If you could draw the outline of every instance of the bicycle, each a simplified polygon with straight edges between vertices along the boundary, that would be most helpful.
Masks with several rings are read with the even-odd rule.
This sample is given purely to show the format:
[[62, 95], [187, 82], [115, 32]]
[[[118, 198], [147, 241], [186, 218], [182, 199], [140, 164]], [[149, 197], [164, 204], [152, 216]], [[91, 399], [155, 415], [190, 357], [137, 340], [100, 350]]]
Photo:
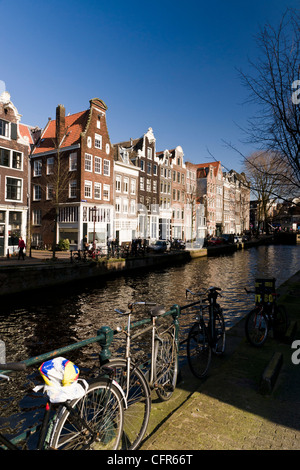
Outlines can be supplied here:
[[[178, 357], [175, 330], [175, 325], [168, 326], [162, 331], [158, 328], [157, 319], [163, 317], [166, 312], [163, 307], [150, 302], [135, 302], [128, 305], [129, 311], [114, 309], [118, 314], [128, 316], [127, 328], [118, 328], [117, 332], [123, 332], [126, 336], [126, 345], [124, 358], [116, 358], [110, 359], [106, 365], [114, 370], [116, 379], [124, 390], [127, 402], [127, 408], [124, 414], [124, 428], [122, 443], [122, 448], [133, 450], [137, 448], [142, 440], [146, 432], [149, 420], [151, 407], [151, 391], [155, 390], [158, 398], [164, 401], [170, 399], [176, 386], [178, 371]], [[131, 342], [140, 335], [144, 335], [147, 331], [151, 331], [151, 349], [150, 368], [148, 360], [142, 364], [137, 364], [132, 360], [131, 353]], [[131, 330], [133, 326], [138, 326], [141, 322], [135, 322], [132, 326], [131, 321], [132, 313], [136, 305], [148, 306], [155, 307], [150, 311], [151, 325], [132, 335]], [[142, 370], [147, 368], [146, 373]]]
[[[199, 300], [186, 306], [186, 308], [194, 307], [196, 314], [196, 321], [190, 329], [188, 334], [187, 343], [187, 357], [190, 368], [194, 376], [201, 379], [207, 375], [211, 362], [212, 354], [221, 355], [224, 353], [226, 340], [225, 325], [222, 308], [217, 302], [217, 298], [222, 295], [218, 292], [222, 289], [215, 287], [211, 287], [202, 292], [193, 292], [189, 289], [186, 289], [186, 299], [190, 295], [199, 297]], [[209, 317], [207, 324], [204, 319], [204, 314], [207, 310]]]
[[[37, 450], [117, 450], [121, 439], [123, 430], [125, 397], [120, 387], [112, 378], [112, 371], [106, 371], [110, 378], [98, 378], [86, 384], [86, 388], [81, 396], [72, 400], [66, 400], [60, 403], [52, 402], [48, 395], [43, 418], [38, 437]], [[14, 443], [14, 439], [10, 439], [0, 432], [0, 447], [9, 450], [19, 450], [20, 448]], [[0, 371], [26, 371], [26, 363], [14, 363], [0, 364]], [[0, 374], [0, 378], [10, 380], [7, 375]]]
[[274, 338], [277, 339], [282, 339], [286, 332], [288, 325], [288, 318], [285, 308], [281, 305], [277, 305], [277, 299], [280, 295], [275, 292], [275, 279], [255, 279], [255, 291], [250, 291], [245, 288], [247, 294], [255, 294], [255, 308], [248, 313], [245, 322], [245, 331], [246, 337], [250, 344], [257, 347], [262, 346], [266, 341], [269, 331], [273, 328]]

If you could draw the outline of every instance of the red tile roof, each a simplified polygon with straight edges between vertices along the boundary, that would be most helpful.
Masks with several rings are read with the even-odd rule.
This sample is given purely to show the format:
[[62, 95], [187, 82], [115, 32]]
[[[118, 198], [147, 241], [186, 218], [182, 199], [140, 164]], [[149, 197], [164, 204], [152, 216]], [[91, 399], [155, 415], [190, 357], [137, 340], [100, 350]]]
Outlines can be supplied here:
[[27, 141], [29, 146], [34, 143], [32, 137], [29, 127], [27, 125], [19, 123], [19, 130], [22, 137], [24, 139]]
[[[61, 148], [72, 146], [80, 141], [80, 135], [84, 130], [86, 126], [88, 120], [89, 114], [89, 110], [85, 110], [65, 117], [65, 121], [66, 129], [68, 129], [67, 134], [62, 143]], [[33, 152], [34, 156], [36, 154], [47, 152], [55, 149], [56, 124], [56, 120], [50, 120], [46, 126], [39, 142]]]

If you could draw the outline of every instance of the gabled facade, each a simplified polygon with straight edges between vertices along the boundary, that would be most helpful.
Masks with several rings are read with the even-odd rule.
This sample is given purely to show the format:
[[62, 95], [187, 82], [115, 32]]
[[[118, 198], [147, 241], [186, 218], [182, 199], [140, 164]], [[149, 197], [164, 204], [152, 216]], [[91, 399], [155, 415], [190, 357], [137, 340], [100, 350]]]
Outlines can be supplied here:
[[138, 236], [138, 219], [137, 215], [138, 209], [138, 197], [139, 175], [140, 169], [131, 163], [129, 156], [129, 152], [127, 148], [120, 145], [114, 145], [114, 204], [115, 208], [114, 225], [114, 237], [120, 245], [125, 242], [130, 242]]
[[177, 146], [174, 150], [170, 150], [172, 162], [172, 224], [171, 235], [173, 239], [186, 239], [185, 227], [186, 225], [185, 221], [186, 213], [185, 209], [186, 197], [186, 166], [184, 160], [184, 154], [181, 146]]
[[0, 257], [15, 252], [18, 248], [19, 237], [23, 238], [27, 245], [27, 235], [26, 230], [27, 226], [28, 206], [28, 156], [32, 140], [30, 129], [26, 126], [20, 124], [21, 116], [12, 102], [9, 93], [5, 91], [0, 95]]
[[121, 147], [127, 151], [131, 162], [139, 169], [138, 202], [138, 225], [137, 236], [143, 239], [154, 240], [158, 238], [159, 230], [159, 213], [158, 209], [159, 201], [159, 178], [158, 165], [155, 159], [156, 149], [156, 140], [154, 136], [152, 128], [149, 128], [147, 132], [141, 137], [137, 139], [132, 139], [114, 144], [117, 147]]
[[171, 153], [167, 150], [161, 152], [157, 152], [155, 159], [158, 164], [159, 182], [159, 239], [166, 240], [171, 240], [171, 229], [172, 209], [171, 205], [172, 197], [172, 157]]
[[86, 242], [91, 243], [95, 242], [97, 246], [104, 246], [113, 229], [113, 153], [107, 128], [106, 117], [107, 106], [100, 98], [90, 99], [90, 106], [87, 110], [66, 116], [64, 106], [60, 105], [56, 107], [56, 119], [48, 122], [40, 138], [31, 155], [31, 176], [32, 182], [31, 193], [32, 241], [33, 245], [43, 244], [49, 247], [63, 239], [69, 239], [71, 249], [82, 249]]
[[198, 202], [205, 205], [205, 213], [208, 235], [219, 235], [222, 233], [223, 211], [223, 175], [220, 161], [203, 164], [197, 164], [197, 188]]

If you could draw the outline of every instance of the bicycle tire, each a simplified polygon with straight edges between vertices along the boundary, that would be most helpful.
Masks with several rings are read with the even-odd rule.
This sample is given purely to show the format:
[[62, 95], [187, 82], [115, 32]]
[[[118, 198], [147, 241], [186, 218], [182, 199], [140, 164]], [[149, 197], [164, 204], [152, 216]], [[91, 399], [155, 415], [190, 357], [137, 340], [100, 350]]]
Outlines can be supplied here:
[[189, 366], [194, 376], [198, 378], [202, 378], [206, 376], [210, 366], [212, 353], [211, 347], [208, 341], [208, 335], [205, 326], [203, 322], [196, 322], [191, 328], [188, 335], [187, 344], [187, 357]]
[[250, 344], [256, 347], [262, 346], [265, 342], [267, 338], [269, 326], [268, 328], [268, 321], [264, 313], [261, 309], [257, 307], [250, 311], [247, 316], [245, 323], [245, 331], [246, 337]]
[[81, 398], [70, 401], [70, 405], [74, 411], [79, 413], [80, 416], [92, 430], [97, 432], [97, 439], [92, 438], [92, 443], [87, 442], [90, 436], [88, 428], [82, 428], [82, 424], [78, 422], [71, 412], [62, 404], [55, 420], [53, 430], [50, 439], [50, 448], [62, 450], [117, 450], [122, 436], [124, 416], [123, 398], [117, 387], [108, 379], [102, 378], [91, 382], [85, 395]]
[[178, 368], [177, 348], [175, 342], [174, 335], [169, 332], [171, 331], [165, 331], [155, 340], [154, 351], [154, 380], [155, 384], [154, 388], [159, 399], [166, 401], [170, 399], [173, 394], [177, 384]]
[[217, 355], [223, 355], [225, 351], [226, 341], [225, 323], [222, 311], [220, 308], [217, 308], [214, 313], [215, 319], [215, 328], [216, 340], [215, 345], [212, 349], [212, 352]]
[[[124, 410], [123, 437], [120, 443], [119, 450], [135, 450], [141, 442], [146, 432], [150, 416], [151, 404], [150, 388], [142, 371], [132, 363], [130, 366], [130, 376], [129, 391], [127, 399], [127, 409]], [[112, 359], [105, 365], [115, 370], [115, 374], [114, 378], [123, 389], [125, 394], [127, 393], [127, 364], [125, 359], [119, 359]]]
[[285, 307], [284, 306], [275, 304], [274, 307], [275, 311], [274, 312], [273, 331], [275, 340], [276, 339], [283, 339], [286, 333], [288, 326], [288, 318]]

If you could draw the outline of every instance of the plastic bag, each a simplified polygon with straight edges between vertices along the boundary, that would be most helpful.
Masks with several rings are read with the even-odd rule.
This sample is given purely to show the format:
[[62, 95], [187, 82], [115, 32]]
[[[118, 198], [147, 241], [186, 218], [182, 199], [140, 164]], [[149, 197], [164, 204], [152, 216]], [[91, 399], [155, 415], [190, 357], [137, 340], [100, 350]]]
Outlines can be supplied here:
[[80, 383], [78, 382], [79, 370], [75, 364], [68, 360], [62, 357], [58, 357], [45, 362], [40, 366], [39, 370], [45, 382], [44, 386], [38, 386], [33, 389], [36, 392], [42, 389], [46, 392], [51, 403], [61, 403], [66, 401], [80, 398], [85, 395], [88, 385], [86, 381], [80, 379]]

